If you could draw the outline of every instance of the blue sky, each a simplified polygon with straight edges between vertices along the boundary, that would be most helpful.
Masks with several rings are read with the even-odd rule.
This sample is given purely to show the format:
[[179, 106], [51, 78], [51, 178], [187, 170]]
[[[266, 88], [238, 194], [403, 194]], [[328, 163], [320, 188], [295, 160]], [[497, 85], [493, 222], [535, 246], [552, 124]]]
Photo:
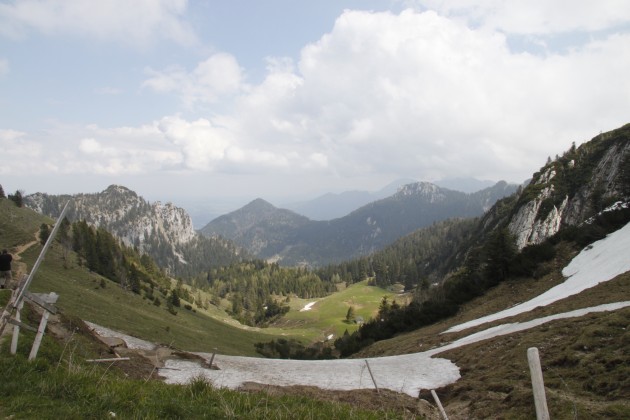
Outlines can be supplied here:
[[231, 1], [125, 0], [25, 0], [0, 2], [0, 182], [6, 191], [69, 193], [101, 191], [111, 184], [125, 185], [150, 200], [243, 203], [257, 197], [284, 202], [353, 189], [375, 191], [399, 177], [426, 181], [457, 177], [523, 182], [552, 155], [630, 121], [630, 2], [618, 0], [586, 1], [439, 1], [343, 1], [237, 0]]

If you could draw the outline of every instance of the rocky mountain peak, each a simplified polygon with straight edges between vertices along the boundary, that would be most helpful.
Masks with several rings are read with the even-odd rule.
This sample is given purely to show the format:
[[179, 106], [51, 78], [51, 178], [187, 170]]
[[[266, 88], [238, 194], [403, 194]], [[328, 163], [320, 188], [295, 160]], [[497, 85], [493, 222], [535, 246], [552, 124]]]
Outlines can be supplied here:
[[601, 134], [578, 148], [574, 146], [555, 160], [548, 163], [533, 177], [532, 181], [522, 192], [515, 212], [510, 221], [508, 228], [515, 237], [519, 249], [531, 244], [538, 244], [559, 231], [562, 226], [578, 225], [616, 201], [627, 200], [630, 194], [630, 167], [630, 124], [616, 130]]
[[411, 196], [416, 196], [424, 198], [428, 198], [430, 202], [437, 202], [445, 199], [445, 195], [442, 189], [436, 185], [428, 182], [418, 182], [416, 183], [408, 184], [401, 187], [395, 195], [400, 197]]
[[159, 202], [151, 204], [126, 187], [116, 185], [112, 185], [100, 193], [57, 196], [42, 193], [38, 193], [25, 197], [25, 205], [43, 214], [53, 217], [58, 217], [67, 200], [72, 200], [67, 216], [70, 221], [84, 220], [89, 224], [95, 227], [102, 227], [118, 237], [125, 245], [138, 248], [141, 252], [145, 252], [160, 260], [157, 254], [159, 248], [163, 249], [165, 243], [171, 250], [170, 255], [179, 255], [174, 248], [188, 243], [194, 239], [196, 235], [191, 219], [184, 209], [179, 208], [171, 203], [163, 204]]

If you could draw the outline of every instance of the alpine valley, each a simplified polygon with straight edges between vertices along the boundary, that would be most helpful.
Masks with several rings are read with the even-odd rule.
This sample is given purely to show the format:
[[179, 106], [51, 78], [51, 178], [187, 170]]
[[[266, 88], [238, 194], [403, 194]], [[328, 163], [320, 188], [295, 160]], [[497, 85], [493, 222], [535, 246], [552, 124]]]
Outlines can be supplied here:
[[[25, 343], [10, 356], [6, 337], [0, 337], [1, 392], [0, 417], [115, 417], [117, 412], [135, 418], [242, 418], [441, 418], [433, 399], [438, 395], [450, 419], [536, 418], [526, 353], [535, 346], [540, 354], [551, 418], [630, 418], [630, 262], [626, 256], [630, 233], [630, 123], [575, 146], [539, 167], [526, 185], [498, 184], [473, 193], [458, 192], [425, 182], [408, 183], [389, 196], [368, 203], [335, 220], [317, 221], [258, 199], [229, 214], [217, 217], [196, 233], [187, 212], [171, 204], [150, 203], [125, 187], [113, 185], [101, 193], [54, 196], [43, 193], [0, 197], [0, 246], [16, 254], [16, 274], [23, 274], [33, 265], [52, 221], [70, 199], [69, 226], [60, 232], [33, 284], [36, 291], [58, 291], [60, 313], [45, 338], [40, 362], [27, 362]], [[118, 331], [119, 337], [149, 340], [154, 347], [108, 347], [87, 327], [93, 323]], [[116, 366], [94, 366], [84, 360], [115, 358]], [[238, 358], [256, 354], [289, 361]], [[25, 320], [39, 320], [37, 310], [28, 309]], [[440, 364], [412, 377], [411, 372], [433, 363]], [[4, 307], [12, 296], [2, 289], [0, 303]], [[310, 363], [293, 359], [345, 359]], [[345, 373], [356, 367], [356, 382]], [[130, 356], [127, 365], [118, 356]]]

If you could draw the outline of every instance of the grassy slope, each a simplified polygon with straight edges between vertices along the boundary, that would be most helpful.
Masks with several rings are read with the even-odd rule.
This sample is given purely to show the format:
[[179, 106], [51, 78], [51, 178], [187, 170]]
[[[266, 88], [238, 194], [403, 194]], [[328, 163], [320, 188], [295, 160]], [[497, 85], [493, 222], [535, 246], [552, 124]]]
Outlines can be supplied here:
[[[291, 310], [273, 326], [279, 328], [283, 328], [292, 332], [301, 334], [307, 341], [320, 340], [332, 333], [336, 337], [343, 334], [345, 330], [352, 332], [359, 328], [354, 322], [346, 322], [347, 311], [350, 306], [354, 308], [355, 316], [361, 316], [366, 320], [376, 315], [380, 304], [383, 297], [387, 297], [390, 302], [395, 298], [399, 301], [406, 299], [382, 288], [367, 285], [367, 280], [352, 285], [332, 295], [323, 298], [311, 299], [292, 298], [290, 304]], [[309, 311], [299, 312], [307, 303], [316, 302]]]
[[[527, 419], [535, 416], [526, 352], [529, 347], [539, 347], [551, 418], [567, 419], [578, 418], [630, 418], [630, 308], [614, 312], [593, 314], [578, 318], [554, 321], [530, 330], [469, 345], [437, 355], [451, 360], [460, 367], [462, 378], [456, 383], [438, 392], [450, 418], [504, 418]], [[557, 313], [628, 299], [630, 295], [630, 272], [574, 296], [524, 314], [487, 324], [458, 333], [445, 335], [439, 334], [451, 326], [504, 309], [529, 299], [558, 284], [562, 278], [559, 271], [574, 253], [564, 246], [551, 274], [539, 279], [519, 279], [499, 285], [483, 296], [469, 303], [454, 317], [431, 326], [378, 343], [367, 349], [357, 357], [417, 352], [431, 348], [495, 325], [529, 320]]]
[[[111, 281], [105, 280], [105, 288], [100, 287], [101, 277], [78, 265], [73, 254], [70, 252], [68, 268], [64, 268], [61, 249], [59, 245], [55, 243], [46, 256], [30, 287], [32, 292], [57, 292], [60, 296], [57, 306], [67, 315], [74, 316], [139, 337], [190, 351], [210, 351], [216, 347], [220, 353], [242, 355], [255, 355], [254, 343], [272, 339], [268, 334], [239, 328], [219, 321], [203, 313], [190, 311], [180, 308], [178, 314], [174, 316], [167, 312], [164, 304], [158, 307], [136, 295], [119, 287]], [[19, 245], [33, 241], [41, 223], [48, 220], [27, 209], [18, 209], [8, 200], [0, 200], [0, 247], [8, 247], [14, 254]], [[35, 244], [21, 254], [21, 259], [14, 264], [14, 271], [32, 267], [41, 250], [41, 245]]]
[[[74, 316], [138, 337], [189, 351], [211, 351], [216, 348], [220, 353], [255, 356], [254, 343], [269, 340], [278, 336], [298, 339], [306, 343], [319, 340], [331, 333], [338, 337], [347, 329], [351, 332], [358, 328], [357, 324], [344, 322], [349, 305], [355, 307], [355, 314], [367, 319], [375, 315], [381, 300], [386, 295], [391, 301], [394, 296], [391, 292], [362, 283], [353, 285], [333, 295], [318, 300], [312, 311], [298, 312], [304, 305], [315, 300], [292, 299], [290, 312], [277, 325], [263, 329], [246, 327], [233, 320], [222, 310], [212, 305], [206, 310], [196, 308], [195, 313], [179, 307], [176, 317], [167, 312], [164, 304], [158, 308], [149, 301], [122, 289], [112, 282], [105, 280], [105, 288], [100, 287], [101, 277], [78, 265], [74, 254], [70, 253], [65, 269], [60, 246], [55, 243], [48, 253], [30, 288], [34, 292], [57, 292], [60, 296], [58, 305], [66, 315]], [[14, 253], [18, 246], [35, 241], [35, 234], [43, 221], [52, 222], [27, 209], [18, 209], [8, 200], [0, 200], [0, 247], [9, 247]], [[32, 266], [41, 250], [41, 246], [37, 243], [22, 253], [19, 265], [24, 272]], [[205, 299], [210, 298], [204, 292], [200, 292]]]
[[26, 360], [33, 338], [33, 333], [22, 332], [17, 356], [8, 355], [7, 344], [0, 345], [0, 370], [2, 377], [0, 384], [0, 418], [25, 419], [57, 419], [61, 418], [84, 419], [108, 418], [177, 419], [216, 419], [220, 418], [277, 419], [360, 419], [403, 418], [401, 411], [367, 410], [336, 402], [325, 402], [301, 396], [273, 396], [263, 392], [252, 393], [215, 389], [203, 380], [195, 380], [187, 385], [167, 385], [161, 382], [125, 378], [116, 368], [105, 364], [88, 364], [83, 361], [86, 357], [103, 356], [103, 346], [79, 333], [75, 334], [64, 343], [55, 341], [50, 333], [45, 336], [37, 359], [32, 362]]

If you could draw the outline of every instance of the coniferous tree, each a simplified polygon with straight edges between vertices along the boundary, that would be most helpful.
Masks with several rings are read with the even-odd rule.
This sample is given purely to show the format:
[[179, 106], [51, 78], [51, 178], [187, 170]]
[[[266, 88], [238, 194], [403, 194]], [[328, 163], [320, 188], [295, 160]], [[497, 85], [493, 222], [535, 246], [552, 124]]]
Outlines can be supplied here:
[[6, 196], [3, 188], [1, 184], [0, 186], [0, 198], [6, 198]]
[[23, 207], [23, 194], [20, 190], [16, 190], [15, 194], [11, 194], [7, 197], [15, 203], [17, 207]]
[[43, 223], [40, 226], [39, 237], [41, 245], [45, 245], [49, 237], [51, 232], [49, 227], [47, 224]]
[[174, 307], [180, 307], [181, 304], [179, 295], [178, 294], [177, 290], [173, 289], [175, 290], [172, 290], [171, 295], [169, 301]]
[[517, 249], [515, 244], [515, 240], [507, 228], [503, 228], [494, 233], [488, 241], [485, 247], [487, 262], [485, 269], [485, 276], [488, 286], [493, 286], [504, 280], [508, 277], [511, 263], [517, 253]]
[[351, 305], [348, 309], [346, 316], [346, 321], [348, 322], [352, 322], [352, 319], [353, 321], [355, 315], [354, 313], [354, 309]]

